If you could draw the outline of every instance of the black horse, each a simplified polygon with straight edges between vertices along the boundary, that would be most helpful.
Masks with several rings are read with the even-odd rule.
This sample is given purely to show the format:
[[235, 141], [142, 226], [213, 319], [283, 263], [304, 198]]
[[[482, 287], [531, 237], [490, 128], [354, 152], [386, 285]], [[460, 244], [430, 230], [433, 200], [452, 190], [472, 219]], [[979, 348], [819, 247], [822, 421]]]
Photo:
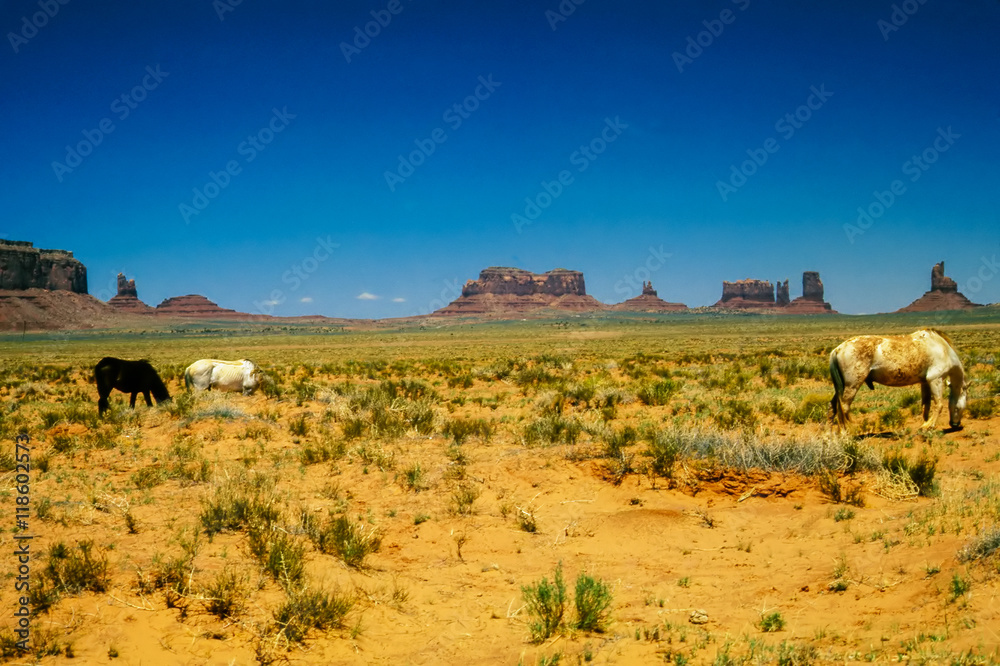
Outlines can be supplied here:
[[166, 387], [153, 367], [145, 360], [131, 361], [106, 356], [93, 368], [99, 395], [98, 408], [101, 416], [108, 407], [108, 398], [113, 388], [131, 394], [130, 407], [134, 409], [137, 393], [142, 393], [148, 406], [152, 407], [151, 392], [157, 403], [171, 400]]

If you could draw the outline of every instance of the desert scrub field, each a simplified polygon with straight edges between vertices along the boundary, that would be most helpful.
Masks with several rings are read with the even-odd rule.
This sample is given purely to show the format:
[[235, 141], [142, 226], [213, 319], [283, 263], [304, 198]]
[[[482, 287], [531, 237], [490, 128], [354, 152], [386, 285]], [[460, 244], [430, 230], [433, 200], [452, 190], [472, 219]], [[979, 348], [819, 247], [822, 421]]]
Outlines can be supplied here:
[[[351, 332], [261, 327], [0, 339], [3, 500], [13, 507], [15, 492], [14, 436], [31, 437], [32, 641], [30, 655], [19, 652], [11, 621], [1, 625], [0, 652], [8, 659], [210, 663], [462, 661], [474, 663], [774, 663], [895, 659], [984, 663], [997, 656], [995, 596], [1000, 524], [1000, 442], [995, 438], [1000, 330], [984, 316], [953, 321], [948, 329], [973, 383], [964, 431], [919, 433], [919, 389], [864, 389], [854, 403], [852, 436], [830, 431], [827, 353], [842, 339], [861, 332], [907, 332], [920, 326], [915, 317], [856, 318], [675, 317], [453, 325], [434, 330], [406, 327]], [[126, 395], [113, 393], [110, 412], [98, 419], [91, 367], [107, 354], [150, 359], [174, 396], [170, 403], [128, 410]], [[203, 357], [254, 359], [269, 377], [255, 396], [183, 391], [185, 365]], [[12, 572], [0, 598], [14, 608]], [[1, 537], [13, 549], [12, 519]]]

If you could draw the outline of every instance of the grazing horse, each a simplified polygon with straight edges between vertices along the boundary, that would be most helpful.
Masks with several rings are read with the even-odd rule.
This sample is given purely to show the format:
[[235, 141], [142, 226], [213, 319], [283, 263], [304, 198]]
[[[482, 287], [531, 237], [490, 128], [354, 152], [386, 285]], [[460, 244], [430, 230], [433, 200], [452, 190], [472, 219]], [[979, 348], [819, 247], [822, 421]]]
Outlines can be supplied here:
[[198, 390], [204, 390], [214, 388], [225, 391], [242, 391], [244, 395], [251, 395], [258, 387], [262, 378], [262, 372], [252, 361], [244, 359], [233, 361], [227, 361], [212, 359], [202, 359], [191, 364], [185, 371], [184, 377], [186, 387]]
[[110, 357], [105, 357], [95, 365], [94, 374], [99, 396], [98, 407], [101, 416], [109, 406], [108, 397], [113, 388], [130, 394], [130, 407], [134, 409], [137, 393], [142, 393], [147, 406], [152, 406], [150, 392], [158, 403], [171, 400], [167, 389], [155, 370], [147, 360], [126, 360]]
[[934, 329], [922, 329], [908, 335], [890, 336], [859, 336], [843, 342], [830, 352], [830, 371], [835, 390], [832, 401], [833, 417], [841, 427], [846, 427], [851, 403], [863, 382], [874, 390], [874, 382], [889, 386], [921, 385], [924, 423], [919, 427], [926, 429], [934, 427], [942, 406], [941, 402], [946, 379], [950, 386], [949, 405], [950, 427], [959, 429], [967, 398], [967, 384], [961, 362], [947, 337]]

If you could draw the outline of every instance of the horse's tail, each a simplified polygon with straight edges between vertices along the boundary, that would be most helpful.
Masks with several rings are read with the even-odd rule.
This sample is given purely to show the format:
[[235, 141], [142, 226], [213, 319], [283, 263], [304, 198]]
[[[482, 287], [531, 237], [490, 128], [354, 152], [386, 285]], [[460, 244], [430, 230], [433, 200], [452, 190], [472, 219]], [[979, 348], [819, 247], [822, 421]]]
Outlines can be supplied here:
[[846, 418], [841, 399], [845, 389], [845, 382], [837, 354], [837, 350], [835, 348], [830, 354], [830, 364], [829, 364], [831, 379], [834, 385], [835, 393], [831, 401], [833, 413], [833, 420], [843, 426], [846, 425]]
[[185, 370], [184, 377], [185, 389], [190, 389], [193, 383], [191, 375], [190, 366]]

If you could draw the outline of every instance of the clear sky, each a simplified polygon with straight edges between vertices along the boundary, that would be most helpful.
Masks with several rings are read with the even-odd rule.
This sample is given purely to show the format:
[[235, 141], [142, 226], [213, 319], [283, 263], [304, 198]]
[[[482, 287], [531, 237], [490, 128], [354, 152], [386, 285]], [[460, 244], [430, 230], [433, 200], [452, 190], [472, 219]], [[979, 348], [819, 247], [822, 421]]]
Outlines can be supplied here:
[[791, 297], [800, 295], [802, 271], [819, 270], [832, 306], [845, 313], [892, 312], [929, 289], [931, 266], [941, 259], [966, 296], [979, 303], [1000, 302], [1000, 88], [1000, 2], [925, 0], [819, 3], [724, 0], [705, 2], [342, 0], [335, 1], [175, 0], [168, 2], [4, 0], [1, 5], [0, 192], [3, 206], [0, 236], [73, 251], [88, 266], [90, 293], [107, 300], [119, 270], [136, 279], [140, 298], [153, 306], [170, 296], [199, 293], [228, 308], [251, 312], [381, 318], [425, 313], [457, 297], [462, 284], [488, 265], [515, 266], [539, 272], [559, 267], [584, 271], [588, 293], [609, 304], [635, 295], [649, 278], [662, 298], [700, 307], [719, 300], [722, 280], [789, 278]]

